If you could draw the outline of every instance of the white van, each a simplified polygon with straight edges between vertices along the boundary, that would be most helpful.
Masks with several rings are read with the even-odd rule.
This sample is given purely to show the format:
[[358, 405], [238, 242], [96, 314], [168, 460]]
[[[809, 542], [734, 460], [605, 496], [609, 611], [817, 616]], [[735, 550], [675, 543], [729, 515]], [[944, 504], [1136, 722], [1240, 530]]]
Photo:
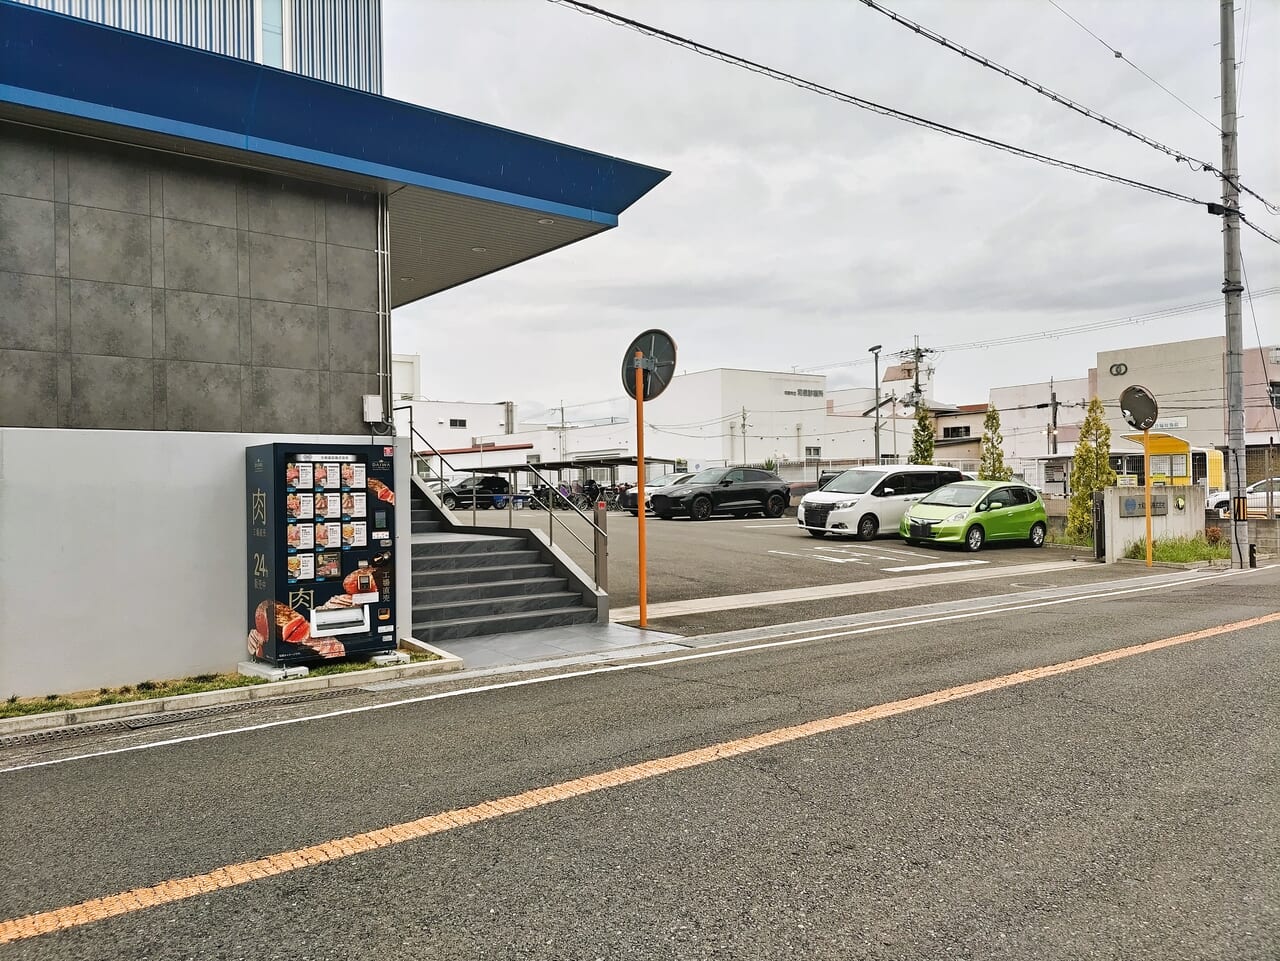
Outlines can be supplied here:
[[853, 535], [862, 540], [872, 540], [880, 530], [897, 534], [900, 522], [909, 506], [941, 486], [962, 481], [964, 477], [959, 470], [929, 465], [884, 465], [849, 469], [829, 482], [823, 489], [806, 494], [797, 510], [798, 524], [815, 537], [824, 537], [828, 534]]

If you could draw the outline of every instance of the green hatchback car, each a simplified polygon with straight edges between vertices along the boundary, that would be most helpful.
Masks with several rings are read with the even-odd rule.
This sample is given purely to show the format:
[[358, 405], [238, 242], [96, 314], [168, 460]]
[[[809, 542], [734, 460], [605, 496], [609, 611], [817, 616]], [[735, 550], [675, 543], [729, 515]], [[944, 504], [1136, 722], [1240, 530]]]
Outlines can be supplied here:
[[910, 545], [930, 542], [960, 544], [970, 551], [979, 551], [987, 541], [1021, 541], [1040, 548], [1044, 543], [1047, 531], [1046, 509], [1038, 493], [1026, 485], [1014, 482], [966, 481], [940, 487], [917, 502], [905, 514], [900, 525], [899, 534]]

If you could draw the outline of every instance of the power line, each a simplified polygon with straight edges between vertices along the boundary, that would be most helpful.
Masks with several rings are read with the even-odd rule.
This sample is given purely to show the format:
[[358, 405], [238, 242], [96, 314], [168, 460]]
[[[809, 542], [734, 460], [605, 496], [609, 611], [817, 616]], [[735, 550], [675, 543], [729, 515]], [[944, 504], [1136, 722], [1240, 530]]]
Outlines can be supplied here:
[[1047, 0], [1051, 5], [1101, 44], [1112, 53], [1114, 58], [1122, 60], [1163, 91], [1208, 124], [1221, 133], [1221, 129], [1219, 125], [1201, 113], [1180, 97], [1174, 93], [1137, 65], [1127, 58], [1123, 54], [1069, 13], [1055, 0]]
[[903, 16], [873, 0], [860, 0], [864, 5], [923, 37], [1008, 78], [1065, 107], [1141, 142], [1173, 158], [1176, 162], [1185, 163], [1194, 170], [1220, 172], [1209, 162], [1196, 158], [1145, 135], [1031, 79], [961, 45], [917, 22]]
[[[1219, 307], [1222, 301], [1218, 299], [1164, 308], [1142, 314], [1041, 331], [1010, 335], [1006, 337], [948, 345], [934, 349], [937, 353], [952, 352], [996, 346], [1004, 346], [1083, 333], [1087, 333], [1131, 325], [1142, 324]], [[802, 368], [806, 372], [858, 366], [872, 363], [869, 359], [858, 358], [853, 360]], [[1252, 293], [1250, 300], [1273, 296], [1280, 292], [1280, 286], [1274, 286]]]
[[888, 117], [1035, 161], [1195, 205], [1208, 206], [1204, 202], [1187, 195], [1108, 172], [1063, 160], [909, 113], [781, 71], [693, 40], [577, 0], [548, 0], [555, 3], [691, 51], [808, 91]]
[[[1262, 365], [1263, 378], [1267, 385], [1267, 395], [1269, 399], [1274, 423], [1278, 432], [1280, 432], [1280, 413], [1277, 409], [1277, 403], [1280, 399], [1272, 392], [1266, 356], [1255, 311], [1250, 297], [1249, 304], [1258, 343], [1258, 349]], [[1240, 255], [1243, 282], [1246, 296], [1248, 295], [1249, 286], [1243, 251]]]
[[1280, 244], [1280, 239], [1272, 235], [1249, 221], [1241, 212], [1238, 217], [1243, 224], [1273, 243]]

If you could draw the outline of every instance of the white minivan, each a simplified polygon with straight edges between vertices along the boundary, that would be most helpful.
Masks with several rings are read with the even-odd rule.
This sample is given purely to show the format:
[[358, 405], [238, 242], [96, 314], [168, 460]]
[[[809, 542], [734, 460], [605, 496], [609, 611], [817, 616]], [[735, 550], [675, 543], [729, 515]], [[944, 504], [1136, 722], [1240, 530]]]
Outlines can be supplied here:
[[815, 537], [824, 537], [828, 534], [853, 535], [862, 540], [871, 540], [880, 531], [897, 533], [901, 519], [911, 505], [941, 486], [962, 481], [964, 477], [959, 470], [929, 465], [883, 465], [855, 468], [845, 471], [820, 490], [805, 494], [797, 510], [798, 524]]

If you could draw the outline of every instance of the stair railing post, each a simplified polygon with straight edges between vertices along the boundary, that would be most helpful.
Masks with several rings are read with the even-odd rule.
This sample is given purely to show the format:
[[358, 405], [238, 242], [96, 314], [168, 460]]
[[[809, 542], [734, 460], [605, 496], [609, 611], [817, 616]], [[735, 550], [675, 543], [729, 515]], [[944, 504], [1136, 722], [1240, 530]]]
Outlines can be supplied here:
[[473, 529], [477, 524], [477, 519], [478, 501], [479, 493], [477, 489], [477, 477], [476, 472], [472, 470], [471, 475], [472, 485], [471, 483], [472, 506], [472, 521]]
[[607, 504], [602, 498], [598, 498], [595, 503], [594, 511], [595, 517], [594, 560], [596, 586], [602, 591], [608, 592], [607, 537], [606, 529], [607, 517]]

